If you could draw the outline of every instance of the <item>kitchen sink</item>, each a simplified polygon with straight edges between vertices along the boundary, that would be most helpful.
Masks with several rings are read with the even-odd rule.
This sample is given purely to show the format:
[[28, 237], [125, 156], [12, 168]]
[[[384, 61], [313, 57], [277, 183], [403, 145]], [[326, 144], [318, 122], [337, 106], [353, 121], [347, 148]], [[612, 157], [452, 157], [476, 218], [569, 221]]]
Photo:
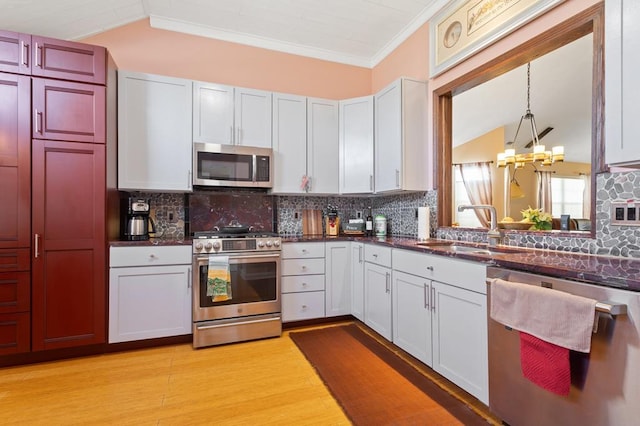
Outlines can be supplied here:
[[496, 246], [492, 247], [484, 245], [476, 246], [478, 245], [466, 245], [451, 241], [439, 241], [430, 241], [418, 242], [417, 245], [427, 247], [441, 248], [444, 250], [460, 253], [464, 253], [488, 255], [501, 254], [518, 253], [522, 253], [526, 251], [526, 249], [514, 247], [500, 246]]

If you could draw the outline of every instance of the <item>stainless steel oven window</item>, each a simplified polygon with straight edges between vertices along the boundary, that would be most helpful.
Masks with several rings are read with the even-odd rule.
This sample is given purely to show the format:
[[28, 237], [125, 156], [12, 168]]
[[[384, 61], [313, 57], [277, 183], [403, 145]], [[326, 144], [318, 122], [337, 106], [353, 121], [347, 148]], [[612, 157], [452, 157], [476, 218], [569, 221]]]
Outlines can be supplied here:
[[[194, 320], [198, 321], [264, 313], [280, 311], [280, 253], [262, 254], [234, 255], [229, 257], [229, 265], [231, 277], [231, 299], [226, 301], [213, 302], [211, 297], [206, 296], [206, 288], [209, 258], [208, 256], [198, 256], [195, 263], [194, 304]], [[242, 306], [242, 311], [238, 312], [237, 306]]]

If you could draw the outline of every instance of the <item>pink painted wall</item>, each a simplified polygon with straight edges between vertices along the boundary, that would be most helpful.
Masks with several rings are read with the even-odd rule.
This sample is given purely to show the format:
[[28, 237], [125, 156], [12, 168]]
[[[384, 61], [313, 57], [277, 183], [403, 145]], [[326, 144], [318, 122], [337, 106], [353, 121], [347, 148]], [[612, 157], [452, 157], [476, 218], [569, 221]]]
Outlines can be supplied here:
[[265, 90], [333, 99], [341, 99], [371, 94], [371, 69], [310, 58], [218, 40], [159, 29], [151, 28], [148, 18], [83, 39], [84, 42], [107, 47], [119, 69], [171, 76]]
[[429, 72], [429, 24], [425, 23], [409, 37], [397, 48], [375, 66], [372, 70], [372, 94], [377, 92], [399, 77], [408, 77], [421, 80], [427, 80]]
[[[85, 39], [82, 41], [107, 47], [119, 68], [124, 69], [287, 93], [335, 99], [343, 99], [375, 93], [397, 78], [402, 76], [429, 80], [429, 25], [425, 23], [396, 49], [372, 69], [341, 64], [165, 30], [151, 28], [147, 18]], [[463, 62], [429, 81], [430, 92], [515, 47], [534, 36], [601, 1], [597, 0], [567, 0], [554, 9]]]

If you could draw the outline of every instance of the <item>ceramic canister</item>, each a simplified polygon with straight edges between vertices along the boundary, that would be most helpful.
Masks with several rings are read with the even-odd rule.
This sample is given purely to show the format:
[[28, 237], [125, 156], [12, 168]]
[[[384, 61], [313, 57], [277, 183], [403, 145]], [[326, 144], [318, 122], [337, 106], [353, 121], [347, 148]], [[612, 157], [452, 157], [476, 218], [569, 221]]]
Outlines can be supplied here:
[[387, 230], [387, 226], [386, 217], [382, 215], [376, 215], [374, 220], [375, 224], [375, 235], [379, 237], [383, 237], [386, 236]]

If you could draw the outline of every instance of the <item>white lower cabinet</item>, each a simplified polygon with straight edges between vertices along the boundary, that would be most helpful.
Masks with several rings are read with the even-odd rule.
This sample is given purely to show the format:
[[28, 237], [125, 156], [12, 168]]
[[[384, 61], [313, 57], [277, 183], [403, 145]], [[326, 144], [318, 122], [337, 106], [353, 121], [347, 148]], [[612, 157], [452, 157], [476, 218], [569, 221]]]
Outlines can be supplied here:
[[287, 322], [321, 318], [325, 317], [325, 242], [296, 243], [283, 243], [282, 254], [282, 273], [281, 282], [282, 304], [282, 321]]
[[364, 243], [351, 242], [351, 275], [350, 279], [351, 289], [351, 314], [359, 320], [364, 322]]
[[484, 403], [488, 405], [488, 369], [486, 267], [478, 263], [394, 248], [392, 257], [393, 269], [393, 342]]
[[326, 317], [330, 317], [350, 314], [351, 310], [351, 292], [350, 277], [351, 273], [350, 262], [350, 253], [351, 243], [347, 241], [342, 241], [338, 242], [325, 242], [325, 313]]
[[392, 341], [392, 306], [391, 283], [391, 248], [367, 244], [365, 246], [365, 262], [364, 271], [365, 275], [364, 298], [364, 323], [370, 327], [386, 339]]
[[429, 366], [433, 366], [432, 357], [432, 325], [430, 299], [431, 289], [431, 280], [394, 270], [393, 275], [393, 343]]
[[487, 301], [486, 294], [480, 294], [455, 286], [433, 281], [434, 294], [432, 324], [432, 331], [433, 369], [451, 381], [479, 399], [483, 403], [488, 404], [488, 368]]
[[190, 334], [192, 326], [191, 246], [178, 247], [110, 247], [109, 299], [109, 343], [113, 343]]

